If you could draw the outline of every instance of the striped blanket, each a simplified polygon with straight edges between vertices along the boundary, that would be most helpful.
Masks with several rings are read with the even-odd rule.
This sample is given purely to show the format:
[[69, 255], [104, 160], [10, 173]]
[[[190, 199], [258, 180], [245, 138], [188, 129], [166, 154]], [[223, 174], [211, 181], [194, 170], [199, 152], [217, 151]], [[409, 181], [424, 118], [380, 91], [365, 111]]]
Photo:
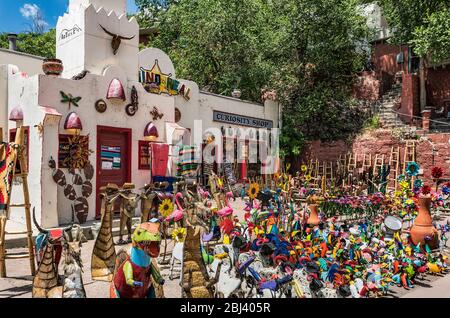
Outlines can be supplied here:
[[194, 146], [184, 146], [180, 148], [179, 153], [179, 158], [177, 170], [177, 175], [180, 176], [191, 176], [191, 177], [196, 175], [198, 164], [196, 160], [196, 147]]
[[11, 187], [13, 175], [13, 170], [14, 162], [17, 156], [17, 151], [14, 143], [1, 143], [0, 146], [0, 210], [6, 210], [9, 201], [9, 197], [11, 192]]

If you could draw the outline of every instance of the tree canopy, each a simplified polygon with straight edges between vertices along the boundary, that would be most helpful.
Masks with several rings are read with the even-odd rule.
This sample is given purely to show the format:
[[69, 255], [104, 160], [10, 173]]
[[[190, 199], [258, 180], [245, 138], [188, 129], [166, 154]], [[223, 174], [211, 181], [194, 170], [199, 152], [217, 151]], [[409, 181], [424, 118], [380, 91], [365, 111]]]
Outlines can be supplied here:
[[450, 58], [450, 4], [448, 0], [379, 0], [378, 2], [382, 9], [389, 26], [393, 31], [393, 35], [391, 42], [411, 45], [415, 53], [422, 57], [429, 57], [434, 63]]
[[[56, 44], [56, 33], [55, 29], [52, 29], [47, 32], [43, 33], [24, 33], [18, 34], [17, 49], [20, 52], [50, 58], [55, 56]], [[6, 33], [2, 33], [0, 36], [0, 48], [8, 48], [9, 46], [8, 38]]]

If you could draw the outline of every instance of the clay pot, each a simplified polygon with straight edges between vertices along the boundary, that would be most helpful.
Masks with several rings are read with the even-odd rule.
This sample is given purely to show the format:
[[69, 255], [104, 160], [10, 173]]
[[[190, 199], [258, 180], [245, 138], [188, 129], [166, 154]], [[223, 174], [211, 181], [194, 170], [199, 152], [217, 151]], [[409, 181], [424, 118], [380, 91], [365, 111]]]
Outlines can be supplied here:
[[[439, 242], [438, 233], [437, 229], [433, 226], [430, 211], [431, 202], [431, 198], [427, 197], [422, 197], [424, 198], [419, 198], [419, 212], [410, 231], [411, 238], [412, 242], [416, 245], [420, 242], [423, 246], [426, 242], [431, 249], [437, 248]], [[430, 240], [425, 240], [426, 237], [430, 237]]]
[[55, 58], [51, 58], [49, 59], [45, 59], [42, 66], [43, 71], [45, 75], [47, 75], [60, 76], [64, 69], [63, 65], [61, 60]]
[[308, 206], [310, 210], [310, 215], [307, 221], [307, 224], [310, 226], [315, 226], [319, 225], [320, 221], [317, 210], [318, 206], [317, 204], [309, 204]]

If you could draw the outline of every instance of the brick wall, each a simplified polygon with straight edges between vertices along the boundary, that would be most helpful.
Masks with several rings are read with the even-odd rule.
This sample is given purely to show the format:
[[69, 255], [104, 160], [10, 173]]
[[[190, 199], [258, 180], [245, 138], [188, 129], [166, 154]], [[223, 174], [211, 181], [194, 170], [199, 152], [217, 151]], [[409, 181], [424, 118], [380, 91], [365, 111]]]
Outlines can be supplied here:
[[[392, 45], [381, 41], [382, 42], [377, 42], [372, 45], [372, 62], [374, 66], [374, 69], [378, 77], [381, 81], [381, 92], [382, 94], [388, 90], [389, 90], [391, 86], [394, 81], [394, 77], [397, 72], [402, 71], [407, 72], [408, 48], [405, 46]], [[404, 64], [397, 64], [396, 57], [400, 52], [404, 52]]]
[[[310, 159], [317, 159], [320, 161], [336, 161], [342, 153], [343, 155], [350, 151], [359, 154], [358, 161], [361, 166], [364, 153], [371, 154], [373, 159], [376, 154], [384, 154], [386, 163], [389, 163], [390, 152], [392, 147], [400, 147], [400, 161], [403, 162], [405, 146], [405, 142], [400, 141], [393, 136], [390, 130], [380, 129], [357, 137], [352, 143], [347, 143], [343, 141], [329, 142], [314, 141], [307, 144], [307, 145], [293, 167], [298, 167], [303, 162], [309, 162]], [[444, 169], [444, 178], [450, 178], [450, 133], [445, 134], [430, 134], [426, 137], [429, 141], [422, 139], [418, 141], [416, 148], [416, 160], [422, 168], [424, 173], [421, 177], [431, 183], [431, 170], [433, 166], [438, 166]]]
[[431, 68], [427, 70], [426, 79], [427, 101], [427, 105], [435, 106], [438, 108], [444, 106], [445, 100], [450, 106], [450, 64], [445, 67]]

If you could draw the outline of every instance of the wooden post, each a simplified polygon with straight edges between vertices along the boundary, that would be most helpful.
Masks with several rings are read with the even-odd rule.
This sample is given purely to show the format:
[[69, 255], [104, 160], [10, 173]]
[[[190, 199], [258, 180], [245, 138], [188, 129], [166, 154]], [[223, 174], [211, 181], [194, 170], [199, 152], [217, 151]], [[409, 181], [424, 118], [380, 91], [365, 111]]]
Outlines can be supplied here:
[[3, 142], [3, 129], [4, 128], [0, 127], [0, 142]]

